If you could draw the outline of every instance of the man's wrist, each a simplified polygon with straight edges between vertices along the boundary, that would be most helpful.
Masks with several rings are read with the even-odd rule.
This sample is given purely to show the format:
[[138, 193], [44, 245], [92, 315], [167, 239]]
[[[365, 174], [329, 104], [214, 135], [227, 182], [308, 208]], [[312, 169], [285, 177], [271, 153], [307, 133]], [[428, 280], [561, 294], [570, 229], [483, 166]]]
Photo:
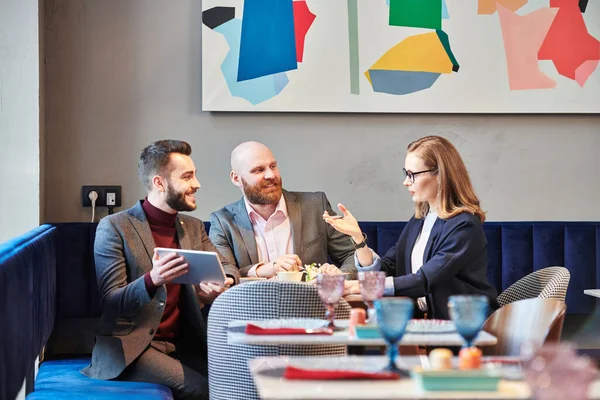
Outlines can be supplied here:
[[151, 272], [149, 272], [144, 275], [144, 281], [146, 288], [147, 291], [150, 297], [152, 297], [155, 295], [158, 288], [154, 283], [152, 279]]
[[259, 271], [260, 269], [261, 268], [269, 264], [267, 263], [262, 263], [258, 264], [255, 270], [255, 273], [256, 277], [265, 277], [267, 276], [260, 275]]

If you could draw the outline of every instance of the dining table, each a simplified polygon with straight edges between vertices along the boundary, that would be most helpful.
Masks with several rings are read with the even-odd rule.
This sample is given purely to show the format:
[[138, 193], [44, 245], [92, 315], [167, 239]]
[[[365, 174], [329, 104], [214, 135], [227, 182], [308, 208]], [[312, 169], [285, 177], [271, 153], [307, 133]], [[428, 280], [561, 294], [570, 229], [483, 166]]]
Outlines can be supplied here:
[[585, 291], [584, 289], [584, 294], [595, 297], [600, 298], [600, 289], [586, 289]]
[[[327, 320], [309, 319], [296, 319], [244, 320], [235, 320], [228, 323], [228, 344], [265, 345], [336, 345], [359, 346], [385, 346], [386, 342], [381, 336], [362, 338], [352, 334], [349, 328], [349, 320], [335, 320], [335, 325], [341, 330], [328, 334], [252, 334], [246, 333], [247, 324], [274, 329], [289, 326], [313, 328], [326, 325]], [[433, 320], [419, 320], [417, 324], [424, 327], [423, 331], [407, 329], [399, 344], [401, 346], [438, 346], [458, 347], [463, 346], [465, 342], [456, 330], [450, 329], [439, 330], [427, 328], [428, 321], [432, 325], [440, 322]], [[480, 331], [474, 342], [475, 346], [492, 346], [497, 344], [497, 338], [488, 332]]]
[[[410, 377], [392, 380], [346, 379], [289, 379], [284, 376], [287, 367], [300, 368], [304, 370], [331, 371], [341, 370], [380, 371], [389, 363], [386, 356], [309, 357], [280, 357], [262, 357], [251, 360], [249, 364], [251, 373], [261, 399], [266, 400], [359, 400], [450, 399], [480, 400], [497, 399], [531, 399], [533, 395], [530, 385], [525, 381], [524, 370], [514, 357], [505, 357], [483, 358], [483, 368], [493, 368], [500, 374], [496, 390], [446, 390], [426, 391], [412, 373]], [[396, 366], [409, 371], [419, 368], [428, 368], [428, 356], [405, 356], [397, 359]], [[588, 387], [588, 399], [600, 399], [600, 381], [596, 380]], [[566, 391], [561, 398], [571, 398], [568, 393], [573, 393], [573, 388], [565, 385], [556, 389]], [[455, 357], [452, 362], [455, 368], [458, 362]]]

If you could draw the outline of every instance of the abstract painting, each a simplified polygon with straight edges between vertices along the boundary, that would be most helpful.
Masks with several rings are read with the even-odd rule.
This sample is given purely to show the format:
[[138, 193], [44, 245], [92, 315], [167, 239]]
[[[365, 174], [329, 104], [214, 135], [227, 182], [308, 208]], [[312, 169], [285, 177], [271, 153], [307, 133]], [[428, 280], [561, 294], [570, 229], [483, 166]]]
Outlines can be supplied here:
[[202, 63], [203, 111], [360, 112], [405, 113], [600, 113], [600, 1], [578, 0], [203, 0]]

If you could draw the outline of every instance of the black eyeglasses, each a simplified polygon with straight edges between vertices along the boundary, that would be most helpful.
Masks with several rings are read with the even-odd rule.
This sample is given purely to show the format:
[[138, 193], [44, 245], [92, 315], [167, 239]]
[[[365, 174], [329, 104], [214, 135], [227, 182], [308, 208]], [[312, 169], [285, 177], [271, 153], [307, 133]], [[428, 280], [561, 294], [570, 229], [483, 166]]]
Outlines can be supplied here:
[[411, 183], [414, 183], [415, 181], [415, 176], [423, 173], [435, 171], [434, 169], [425, 170], [416, 172], [408, 171], [404, 168], [403, 167], [403, 171], [405, 175], [405, 177], [409, 177], [408, 178]]

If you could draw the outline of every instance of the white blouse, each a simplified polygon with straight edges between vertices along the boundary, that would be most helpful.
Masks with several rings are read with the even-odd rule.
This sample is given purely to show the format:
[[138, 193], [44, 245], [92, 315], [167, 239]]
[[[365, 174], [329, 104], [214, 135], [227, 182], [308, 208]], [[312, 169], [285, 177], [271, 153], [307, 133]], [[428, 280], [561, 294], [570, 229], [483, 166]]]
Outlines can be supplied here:
[[[421, 230], [413, 248], [411, 255], [411, 261], [412, 273], [416, 273], [422, 266], [424, 262], [424, 253], [430, 234], [434, 224], [437, 219], [437, 214], [435, 211], [431, 211], [426, 217]], [[427, 305], [425, 297], [421, 297], [416, 300], [420, 311], [427, 311]]]

